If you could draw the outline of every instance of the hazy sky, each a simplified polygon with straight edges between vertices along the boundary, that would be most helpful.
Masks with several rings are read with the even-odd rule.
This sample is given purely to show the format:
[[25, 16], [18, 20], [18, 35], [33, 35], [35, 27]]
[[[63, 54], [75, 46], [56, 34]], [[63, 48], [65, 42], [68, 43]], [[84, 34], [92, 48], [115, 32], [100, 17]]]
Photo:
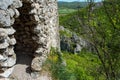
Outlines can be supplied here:
[[[88, 1], [86, 0], [57, 0], [60, 1], [64, 1], [68, 2], [77, 1]], [[101, 1], [103, 0], [93, 0], [97, 2]]]

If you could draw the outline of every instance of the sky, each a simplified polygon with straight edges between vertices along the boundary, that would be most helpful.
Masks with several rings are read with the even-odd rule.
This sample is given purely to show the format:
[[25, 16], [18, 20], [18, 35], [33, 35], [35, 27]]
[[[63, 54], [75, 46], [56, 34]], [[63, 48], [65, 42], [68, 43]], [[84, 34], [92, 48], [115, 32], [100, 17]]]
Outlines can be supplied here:
[[[71, 2], [75, 1], [79, 1], [84, 2], [88, 0], [57, 0], [60, 1]], [[93, 0], [97, 2], [103, 1], [101, 0]]]

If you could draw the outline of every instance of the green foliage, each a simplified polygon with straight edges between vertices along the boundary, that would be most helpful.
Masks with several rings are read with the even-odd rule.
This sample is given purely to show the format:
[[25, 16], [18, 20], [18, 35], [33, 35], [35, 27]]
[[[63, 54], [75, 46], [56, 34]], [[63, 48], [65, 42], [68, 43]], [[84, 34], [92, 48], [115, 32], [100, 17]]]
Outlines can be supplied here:
[[[120, 12], [118, 6], [120, 6], [119, 3], [113, 2], [114, 3], [108, 2], [104, 2], [102, 7], [92, 10], [90, 5], [84, 14], [81, 13], [81, 11], [79, 12], [78, 10], [78, 18], [81, 29], [82, 30], [85, 32], [82, 36], [92, 43], [96, 49], [97, 53], [102, 64], [102, 66], [101, 64], [102, 70], [106, 76], [106, 79], [110, 80], [119, 79], [117, 75], [119, 74], [119, 67], [114, 65], [120, 65], [119, 62], [120, 62], [119, 58], [120, 58], [119, 52], [120, 54], [120, 46], [118, 46], [118, 45], [120, 41], [120, 30], [118, 26], [120, 26], [120, 21], [118, 17]], [[85, 17], [80, 16], [82, 15]], [[112, 13], [115, 12], [117, 13]]]
[[58, 7], [61, 8], [74, 9], [83, 8], [81, 7], [86, 7], [88, 3], [86, 2], [65, 2], [59, 1], [58, 3]]
[[72, 13], [66, 15], [60, 16], [59, 17], [59, 24], [72, 31], [73, 33], [74, 31], [77, 35], [81, 35], [85, 33], [81, 26], [85, 27], [85, 24], [81, 24], [80, 20], [81, 20], [85, 23], [88, 23], [86, 22], [87, 16], [86, 17], [87, 13], [86, 8], [81, 8], [83, 9], [80, 9]]
[[[64, 16], [60, 16], [60, 25], [62, 25], [71, 30], [72, 32], [72, 30], [83, 37], [91, 43], [95, 48], [97, 52], [98, 59], [100, 60], [101, 64], [100, 68], [98, 70], [103, 74], [106, 75], [106, 79], [109, 80], [116, 80], [120, 79], [120, 75], [119, 77], [120, 71], [119, 67], [120, 65], [120, 44], [120, 8], [120, 1], [118, 0], [105, 0], [101, 6], [97, 7], [96, 8], [94, 4], [90, 4], [87, 8], [81, 9], [77, 11], [70, 14]], [[75, 65], [74, 61], [70, 61], [73, 62]], [[83, 73], [84, 75], [84, 73], [82, 70]], [[83, 70], [85, 69], [81, 69]], [[100, 75], [102, 76], [104, 75]], [[101, 80], [103, 80], [102, 78]]]
[[65, 36], [70, 38], [71, 36], [72, 38], [72, 34], [68, 31], [64, 30], [65, 31], [60, 30], [59, 32], [61, 36]]
[[75, 9], [62, 8], [59, 8], [59, 14], [62, 15], [68, 14], [76, 11]]
[[[72, 65], [68, 65], [68, 68], [70, 68], [72, 67], [76, 69], [76, 67], [78, 72], [77, 73], [74, 69], [67, 69], [72, 71], [67, 71], [70, 72], [74, 71], [73, 74], [75, 73], [76, 74], [81, 75], [78, 79], [76, 76], [76, 79], [87, 80], [104, 80], [106, 76], [106, 79], [109, 80], [119, 80], [120, 78], [119, 73], [120, 75], [120, 67], [119, 69], [120, 63], [120, 25], [120, 1], [118, 0], [105, 0], [102, 5], [101, 5], [97, 7], [95, 5], [97, 4], [92, 3], [87, 7], [66, 15], [60, 16], [60, 25], [64, 26], [65, 27], [83, 37], [88, 41], [95, 47], [96, 53], [100, 63], [99, 62], [99, 67], [90, 66], [92, 65], [88, 63], [87, 65], [84, 64], [80, 65], [81, 67], [74, 66], [79, 64], [78, 63], [75, 59], [81, 60], [82, 61], [85, 59], [85, 61], [90, 58], [85, 58], [89, 56], [91, 56], [87, 54], [81, 55], [84, 59], [76, 57], [77, 56], [71, 55], [75, 57], [73, 59], [71, 56], [69, 61], [69, 59], [67, 54], [66, 54], [67, 56], [65, 56], [68, 64], [69, 63]], [[89, 65], [90, 69], [90, 70], [87, 70], [88, 69], [89, 69], [87, 66]], [[81, 52], [84, 53], [88, 53], [86, 52]], [[88, 71], [86, 75], [86, 71]], [[92, 70], [93, 67], [95, 68]], [[91, 70], [94, 71], [92, 72], [91, 72]], [[86, 63], [86, 62], [82, 62], [84, 63]], [[79, 71], [80, 73], [80, 74], [78, 73]], [[95, 61], [97, 60], [96, 58]], [[92, 55], [93, 57], [93, 54]], [[72, 58], [72, 61], [71, 59]]]
[[61, 54], [57, 52], [54, 48], [52, 48], [49, 56], [46, 62], [46, 64], [49, 64], [49, 67], [48, 67], [51, 72], [54, 79], [55, 80], [73, 80], [75, 79], [70, 79], [70, 77], [69, 73], [67, 73], [65, 65], [62, 64], [63, 60], [63, 58]]
[[66, 67], [68, 72], [72, 74], [73, 74], [76, 79], [77, 80], [93, 80], [97, 79], [98, 80], [102, 78], [103, 79], [104, 78], [103, 75], [99, 74], [100, 73], [96, 70], [100, 67], [100, 62], [98, 58], [97, 59], [97, 55], [94, 55], [90, 53], [80, 53], [80, 55], [76, 55], [67, 53], [68, 52], [62, 52], [64, 53], [63, 56], [67, 63], [67, 66]]
[[74, 32], [79, 33], [79, 32], [81, 28], [79, 27], [80, 25], [78, 21], [76, 19], [76, 13], [77, 11], [74, 12], [66, 15], [64, 15], [59, 17], [59, 19], [60, 25], [61, 25], [70, 30]]
[[80, 8], [86, 7], [88, 3], [86, 2], [58, 2], [59, 11], [58, 9], [60, 16], [62, 16], [76, 11]]
[[[104, 80], [104, 75], [100, 74], [98, 71], [98, 70], [100, 66], [100, 62], [98, 58], [97, 59], [97, 55], [90, 53], [86, 52], [85, 54], [84, 51], [79, 55], [70, 54], [67, 52], [63, 52], [63, 55], [58, 55], [58, 51], [57, 53], [54, 49], [52, 49], [49, 58], [48, 56], [48, 60], [46, 62], [47, 65], [49, 65], [49, 68], [54, 78], [54, 80], [96, 80], [94, 79], [98, 80], [102, 80], [100, 79]], [[65, 66], [65, 62], [66, 60], [66, 64]]]

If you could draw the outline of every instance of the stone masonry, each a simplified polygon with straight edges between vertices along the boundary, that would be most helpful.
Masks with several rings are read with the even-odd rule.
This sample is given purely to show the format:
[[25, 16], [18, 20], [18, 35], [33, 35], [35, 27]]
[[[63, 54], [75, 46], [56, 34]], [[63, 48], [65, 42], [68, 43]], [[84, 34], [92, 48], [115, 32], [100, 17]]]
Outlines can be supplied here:
[[[55, 0], [0, 0], [0, 77], [9, 77], [9, 76], [12, 72], [14, 70], [14, 66], [16, 63], [17, 58], [15, 53], [20, 52], [19, 55], [24, 53], [25, 54], [32, 56], [33, 56], [33, 59], [31, 63], [31, 67], [32, 71], [40, 71], [42, 67], [42, 66], [46, 59], [51, 47], [59, 48], [59, 39], [58, 24], [57, 1]], [[15, 46], [15, 51], [14, 49]]]

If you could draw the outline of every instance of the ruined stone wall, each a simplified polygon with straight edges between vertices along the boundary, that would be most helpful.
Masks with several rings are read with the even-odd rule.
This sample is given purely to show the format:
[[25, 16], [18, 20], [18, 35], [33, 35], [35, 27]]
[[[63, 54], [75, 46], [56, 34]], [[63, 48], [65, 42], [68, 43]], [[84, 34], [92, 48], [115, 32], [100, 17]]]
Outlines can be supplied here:
[[16, 56], [14, 52], [14, 46], [16, 42], [16, 41], [14, 37], [15, 30], [13, 29], [12, 25], [14, 24], [15, 18], [17, 18], [19, 15], [19, 13], [17, 9], [15, 8], [18, 8], [22, 6], [22, 3], [18, 0], [0, 0], [0, 76], [3, 77], [8, 77], [11, 73], [13, 69], [16, 62]]
[[[40, 71], [42, 67], [42, 65], [45, 61], [49, 52], [51, 46], [58, 48], [59, 48], [59, 40], [58, 25], [58, 21], [57, 16], [58, 18], [57, 7], [57, 1], [55, 0], [21, 0], [23, 1], [17, 0], [0, 0], [0, 76], [4, 77], [8, 77], [12, 72], [14, 66], [16, 62], [16, 57], [15, 53], [21, 52], [18, 54], [23, 54], [21, 53], [27, 54], [33, 56], [33, 59], [31, 63], [31, 67], [32, 71]], [[15, 47], [15, 52], [14, 51], [14, 47]], [[15, 43], [17, 40], [17, 44]], [[16, 33], [15, 31], [16, 29]]]
[[33, 70], [37, 71], [41, 70], [40, 68], [45, 60], [46, 60], [48, 54], [51, 46], [59, 48], [59, 42], [58, 23], [57, 16], [58, 18], [57, 9], [57, 4], [56, 0], [36, 0], [32, 5], [32, 7], [34, 7], [34, 9], [32, 9], [30, 13], [33, 14], [34, 14], [34, 21], [32, 22], [37, 22], [37, 24], [35, 28], [34, 29], [35, 36], [34, 34], [33, 39], [39, 44], [37, 50], [36, 49], [34, 56], [35, 54], [35, 57], [32, 62], [31, 66]]

